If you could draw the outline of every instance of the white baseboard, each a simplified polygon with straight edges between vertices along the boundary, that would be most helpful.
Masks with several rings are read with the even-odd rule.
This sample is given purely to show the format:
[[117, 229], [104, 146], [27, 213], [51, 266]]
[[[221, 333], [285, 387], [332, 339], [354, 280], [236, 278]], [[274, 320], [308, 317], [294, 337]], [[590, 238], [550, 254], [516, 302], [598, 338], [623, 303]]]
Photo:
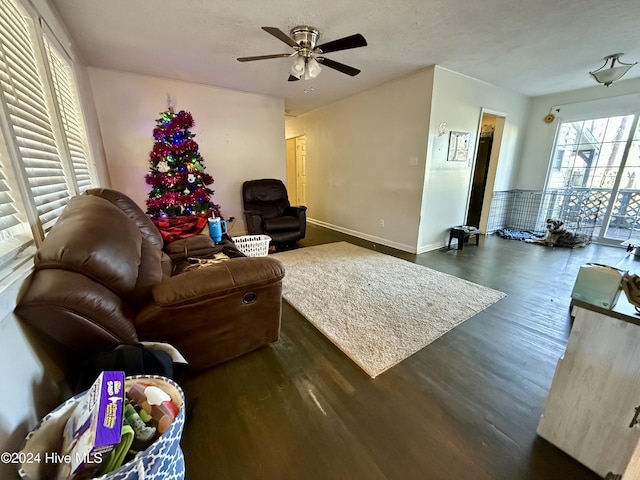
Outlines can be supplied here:
[[[384, 238], [371, 235], [361, 232], [349, 229], [308, 217], [307, 222], [311, 224], [323, 227], [360, 238], [366, 240], [410, 253], [415, 254], [420, 254], [439, 249], [446, 245], [444, 242], [440, 244], [430, 244], [421, 246], [417, 249], [412, 246], [392, 241]], [[230, 236], [235, 237], [247, 235], [246, 231], [239, 229], [237, 232], [232, 229], [228, 232]]]
[[420, 254], [439, 249], [445, 246], [445, 242], [441, 244], [431, 244], [422, 246], [417, 249], [417, 254]]
[[[349, 229], [311, 218], [307, 218], [307, 222], [315, 225], [323, 227], [360, 238], [366, 240], [410, 253], [416, 254], [417, 252], [416, 247], [392, 241], [384, 238], [371, 235], [361, 232]], [[439, 246], [434, 248], [440, 248]]]

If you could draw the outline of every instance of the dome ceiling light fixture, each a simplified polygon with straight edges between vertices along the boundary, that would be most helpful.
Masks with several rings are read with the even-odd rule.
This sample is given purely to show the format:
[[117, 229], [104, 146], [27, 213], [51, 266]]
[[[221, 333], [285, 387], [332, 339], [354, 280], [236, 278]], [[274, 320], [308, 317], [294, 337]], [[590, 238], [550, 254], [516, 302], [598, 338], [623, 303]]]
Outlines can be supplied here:
[[296, 57], [291, 67], [288, 81], [315, 79], [321, 71], [321, 64], [350, 76], [357, 76], [361, 70], [321, 56], [327, 53], [366, 46], [367, 42], [361, 34], [356, 34], [319, 45], [317, 43], [320, 33], [316, 28], [305, 25], [292, 28], [289, 35], [275, 27], [262, 27], [263, 30], [277, 38], [294, 49], [294, 53], [286, 53], [236, 58], [241, 62], [288, 57]]
[[[630, 68], [631, 68], [638, 63], [625, 63], [620, 61], [619, 58], [624, 53], [616, 53], [604, 57], [604, 65], [598, 69], [589, 73], [597, 82], [608, 87], [610, 85], [624, 76]], [[605, 68], [609, 62], [611, 62], [609, 68]]]

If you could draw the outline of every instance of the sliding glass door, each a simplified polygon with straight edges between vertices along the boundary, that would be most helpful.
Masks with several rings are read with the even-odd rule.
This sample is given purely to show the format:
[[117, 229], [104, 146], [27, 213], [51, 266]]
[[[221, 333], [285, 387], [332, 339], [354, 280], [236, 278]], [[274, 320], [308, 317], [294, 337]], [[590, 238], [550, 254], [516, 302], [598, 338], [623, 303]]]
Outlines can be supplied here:
[[583, 230], [589, 230], [595, 241], [618, 244], [626, 240], [636, 241], [636, 245], [640, 244], [640, 132], [637, 114], [623, 116], [568, 122], [561, 124], [557, 137], [545, 190], [574, 213], [574, 223]]

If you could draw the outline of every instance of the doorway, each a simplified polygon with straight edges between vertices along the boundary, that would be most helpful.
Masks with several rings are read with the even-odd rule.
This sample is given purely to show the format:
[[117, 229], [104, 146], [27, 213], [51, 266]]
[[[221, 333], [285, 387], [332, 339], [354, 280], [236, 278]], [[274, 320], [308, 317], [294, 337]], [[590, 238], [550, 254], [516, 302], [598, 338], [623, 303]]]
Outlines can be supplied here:
[[306, 164], [306, 136], [300, 136], [286, 139], [286, 182], [289, 198], [291, 203], [297, 205], [306, 206], [306, 193], [307, 187]]
[[466, 224], [478, 227], [482, 233], [486, 233], [489, 211], [491, 203], [499, 153], [505, 121], [505, 117], [499, 114], [490, 112], [483, 109], [481, 116], [476, 153], [471, 179]]

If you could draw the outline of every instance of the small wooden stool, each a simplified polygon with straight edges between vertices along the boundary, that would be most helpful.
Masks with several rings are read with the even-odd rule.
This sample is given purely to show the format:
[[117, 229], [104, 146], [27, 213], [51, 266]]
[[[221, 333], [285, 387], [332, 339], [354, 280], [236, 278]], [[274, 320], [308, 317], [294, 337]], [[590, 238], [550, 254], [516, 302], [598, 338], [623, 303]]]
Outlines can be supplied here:
[[476, 245], [479, 245], [479, 238], [480, 232], [477, 227], [469, 226], [457, 226], [451, 228], [448, 245], [449, 250], [451, 247], [451, 242], [453, 238], [457, 238], [458, 250], [463, 250], [463, 244], [468, 241], [470, 237], [475, 235]]

